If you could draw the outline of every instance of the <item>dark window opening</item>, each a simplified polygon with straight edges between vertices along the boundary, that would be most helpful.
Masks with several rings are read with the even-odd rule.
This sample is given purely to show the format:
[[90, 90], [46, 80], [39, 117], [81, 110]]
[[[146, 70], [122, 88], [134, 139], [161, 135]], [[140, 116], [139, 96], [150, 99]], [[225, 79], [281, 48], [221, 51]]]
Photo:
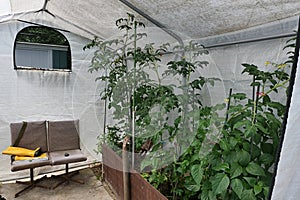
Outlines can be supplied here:
[[50, 70], [54, 70], [71, 71], [71, 55], [69, 42], [67, 40], [64, 35], [57, 31], [47, 27], [32, 26], [25, 28], [18, 33], [16, 37], [14, 53], [15, 69], [33, 69]]

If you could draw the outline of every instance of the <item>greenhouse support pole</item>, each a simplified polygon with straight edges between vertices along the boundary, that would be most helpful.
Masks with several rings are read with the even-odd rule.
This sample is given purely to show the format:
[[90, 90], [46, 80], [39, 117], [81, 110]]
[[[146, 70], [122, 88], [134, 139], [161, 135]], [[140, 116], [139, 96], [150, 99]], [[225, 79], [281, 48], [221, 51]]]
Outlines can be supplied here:
[[164, 31], [178, 41], [181, 46], [183, 46], [183, 42], [181, 38], [176, 34], [174, 32], [167, 28], [162, 24], [148, 15], [140, 9], [138, 8], [134, 5], [126, 0], [118, 0], [121, 2], [125, 5], [130, 8], [155, 25]]
[[284, 38], [288, 37], [292, 37], [296, 35], [295, 33], [286, 33], [286, 34], [271, 36], [269, 37], [257, 38], [245, 40], [243, 40], [232, 42], [223, 43], [212, 45], [205, 46], [206, 49], [222, 47], [226, 47], [227, 46], [243, 44], [257, 42], [271, 40]]
[[136, 68], [137, 63], [136, 58], [137, 40], [137, 23], [135, 20], [134, 25], [134, 58], [133, 75], [133, 87], [131, 91], [132, 105], [132, 137], [132, 151], [131, 149], [132, 157], [132, 161], [131, 168], [134, 169], [135, 163], [135, 97], [136, 81]]
[[[106, 143], [106, 128], [107, 112], [107, 97], [105, 97], [104, 104], [104, 112], [103, 127], [103, 141], [102, 141], [105, 145]], [[104, 179], [104, 167], [103, 158], [102, 161], [101, 169], [102, 175], [102, 179]], [[107, 78], [107, 73], [109, 72], [107, 72], [108, 70], [106, 65], [105, 70], [105, 75]], [[107, 79], [105, 81], [105, 91], [107, 88]]]

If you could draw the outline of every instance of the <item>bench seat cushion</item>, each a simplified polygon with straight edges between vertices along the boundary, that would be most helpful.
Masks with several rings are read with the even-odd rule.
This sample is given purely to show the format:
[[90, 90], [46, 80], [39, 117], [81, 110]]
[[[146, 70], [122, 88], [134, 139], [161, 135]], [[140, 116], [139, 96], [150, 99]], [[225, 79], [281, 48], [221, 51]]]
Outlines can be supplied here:
[[50, 152], [49, 155], [50, 160], [52, 165], [57, 165], [70, 163], [77, 162], [86, 161], [87, 159], [87, 157], [82, 153], [80, 149], [76, 149], [72, 150], [66, 150]]
[[51, 165], [51, 162], [48, 157], [46, 158], [42, 158], [30, 160], [14, 161], [12, 162], [11, 167], [11, 171], [17, 171], [31, 168], [42, 167], [42, 166]]

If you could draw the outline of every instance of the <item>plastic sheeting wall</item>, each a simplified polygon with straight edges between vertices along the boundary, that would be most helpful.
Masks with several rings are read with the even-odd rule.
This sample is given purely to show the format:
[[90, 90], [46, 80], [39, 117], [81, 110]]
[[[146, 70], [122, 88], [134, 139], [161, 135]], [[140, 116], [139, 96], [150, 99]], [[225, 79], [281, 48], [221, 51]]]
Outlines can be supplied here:
[[[0, 151], [4, 150], [10, 143], [10, 133], [9, 124], [12, 122], [42, 120], [53, 120], [76, 119], [80, 119], [80, 127], [81, 147], [89, 157], [88, 162], [101, 159], [101, 157], [96, 155], [93, 150], [96, 148], [96, 138], [102, 130], [100, 122], [103, 115], [103, 111], [100, 107], [103, 103], [99, 98], [95, 76], [87, 71], [90, 64], [92, 53], [88, 51], [83, 51], [82, 47], [90, 41], [70, 33], [62, 32], [69, 41], [71, 47], [72, 61], [72, 72], [45, 71], [37, 70], [15, 70], [13, 60], [14, 42], [17, 32], [29, 24], [16, 22], [11, 23], [4, 23], [0, 24], [0, 97]], [[28, 175], [29, 171], [25, 170], [19, 172], [10, 173], [10, 156], [0, 154], [0, 181]], [[51, 170], [46, 167], [44, 168], [37, 168], [35, 172], [42, 171], [40, 172]]]
[[[232, 88], [234, 92], [244, 92], [251, 96], [252, 90], [249, 85], [253, 78], [245, 74], [240, 74], [244, 69], [241, 64], [244, 63], [252, 64], [256, 65], [262, 69], [272, 71], [271, 66], [265, 66], [265, 61], [270, 61], [276, 63], [280, 63], [286, 61], [286, 51], [283, 51], [283, 49], [286, 44], [287, 38], [283, 38], [281, 39], [277, 39], [265, 41], [255, 42], [244, 44], [239, 44], [216, 48], [209, 49], [209, 54], [206, 60], [210, 63], [209, 66], [201, 70], [201, 74], [210, 77], [216, 77], [221, 79], [221, 82], [216, 82], [216, 85], [213, 87], [209, 87], [207, 92], [210, 100], [212, 104], [220, 103], [224, 103], [224, 98], [228, 98], [229, 89]], [[286, 100], [282, 97], [281, 97], [283, 101]]]
[[299, 113], [300, 101], [300, 70], [299, 72], [300, 63], [298, 59], [296, 76], [291, 101], [291, 105], [289, 109], [289, 113], [287, 122], [286, 131], [284, 138], [283, 145], [281, 150], [280, 159], [278, 164], [277, 175], [275, 179], [275, 184], [273, 190], [272, 196], [272, 200], [298, 200], [300, 195], [300, 175], [299, 171], [300, 159], [298, 155], [300, 151], [299, 123], [300, 117]]

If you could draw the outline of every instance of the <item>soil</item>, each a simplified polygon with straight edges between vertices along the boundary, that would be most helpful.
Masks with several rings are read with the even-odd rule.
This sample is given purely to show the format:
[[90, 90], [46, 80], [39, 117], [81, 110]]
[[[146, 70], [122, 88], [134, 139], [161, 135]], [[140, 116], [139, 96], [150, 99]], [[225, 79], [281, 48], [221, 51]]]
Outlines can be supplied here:
[[102, 175], [103, 177], [102, 170], [102, 163], [94, 163], [96, 164], [91, 164], [90, 167], [93, 172], [95, 175], [97, 179], [102, 181], [103, 180], [102, 177], [103, 179]]

